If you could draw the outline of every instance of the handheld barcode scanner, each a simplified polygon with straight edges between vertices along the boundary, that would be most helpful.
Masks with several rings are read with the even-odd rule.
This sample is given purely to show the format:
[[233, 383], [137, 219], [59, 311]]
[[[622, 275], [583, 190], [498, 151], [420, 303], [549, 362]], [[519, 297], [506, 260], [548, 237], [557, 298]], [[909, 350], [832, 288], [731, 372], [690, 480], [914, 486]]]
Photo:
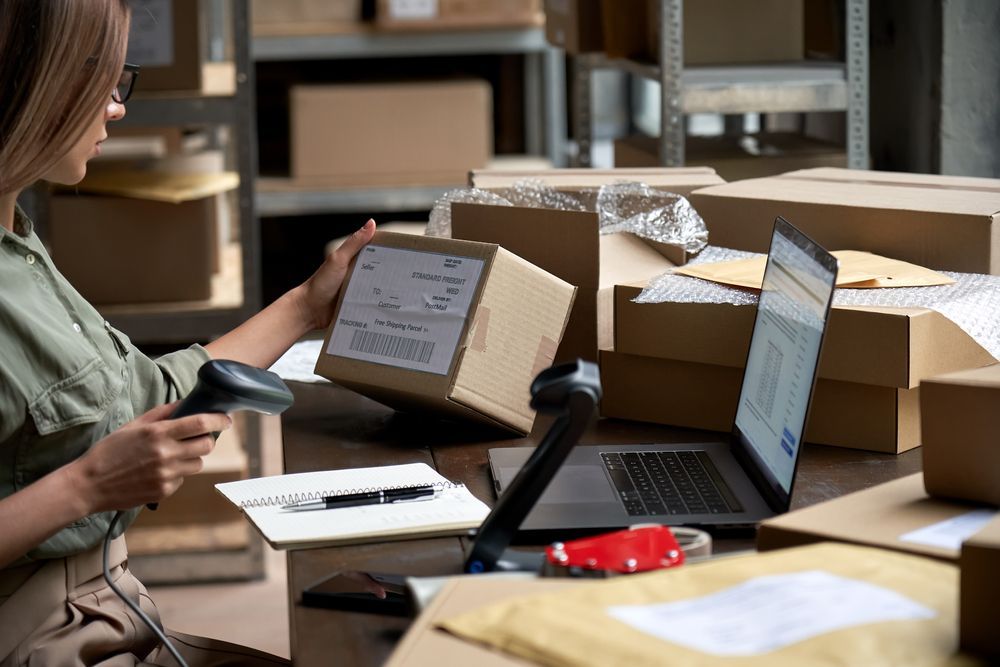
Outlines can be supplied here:
[[[247, 410], [269, 415], [280, 414], [293, 404], [293, 395], [278, 375], [272, 372], [230, 360], [210, 360], [199, 367], [197, 384], [171, 415], [171, 419], [206, 413], [230, 413], [242, 410]], [[104, 542], [103, 569], [104, 577], [111, 588], [146, 624], [167, 648], [179, 665], [186, 667], [186, 663], [156, 623], [151, 619], [112, 582], [108, 564], [111, 537], [122, 515], [120, 510], [112, 518]], [[151, 503], [146, 506], [155, 510], [158, 503]]]

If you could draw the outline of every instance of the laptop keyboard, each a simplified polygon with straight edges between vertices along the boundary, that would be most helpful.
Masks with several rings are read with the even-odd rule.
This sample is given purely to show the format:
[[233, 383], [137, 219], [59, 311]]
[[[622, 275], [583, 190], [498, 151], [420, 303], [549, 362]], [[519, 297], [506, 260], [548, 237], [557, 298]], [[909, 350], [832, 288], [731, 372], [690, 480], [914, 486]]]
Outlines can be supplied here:
[[743, 512], [742, 507], [724, 481], [708, 455], [703, 451], [663, 451], [659, 452], [644, 452], [600, 453], [626, 510], [630, 516], [646, 515], [722, 514]]

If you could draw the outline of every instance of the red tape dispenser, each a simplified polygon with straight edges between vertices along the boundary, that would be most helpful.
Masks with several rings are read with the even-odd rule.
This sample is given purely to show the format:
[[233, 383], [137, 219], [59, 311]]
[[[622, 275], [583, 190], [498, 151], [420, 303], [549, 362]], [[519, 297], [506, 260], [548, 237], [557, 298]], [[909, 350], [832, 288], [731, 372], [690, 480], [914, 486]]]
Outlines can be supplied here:
[[[680, 566], [685, 562], [685, 553], [671, 529], [661, 525], [645, 525], [592, 537], [564, 542], [556, 542], [546, 548], [546, 559], [543, 571], [544, 576], [606, 577]], [[685, 541], [696, 544], [700, 551], [704, 549], [706, 539], [711, 540], [705, 532], [688, 529], [673, 529], [685, 533]], [[699, 536], [687, 535], [698, 532]]]

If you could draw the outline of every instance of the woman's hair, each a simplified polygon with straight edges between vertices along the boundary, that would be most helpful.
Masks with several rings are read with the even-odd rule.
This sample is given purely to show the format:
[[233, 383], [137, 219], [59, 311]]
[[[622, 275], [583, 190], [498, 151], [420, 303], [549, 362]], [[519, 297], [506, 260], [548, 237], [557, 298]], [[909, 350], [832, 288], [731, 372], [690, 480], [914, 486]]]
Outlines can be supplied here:
[[76, 144], [101, 108], [110, 102], [111, 93], [123, 69], [129, 17], [128, 0], [0, 0], [0, 195], [22, 189], [39, 179]]

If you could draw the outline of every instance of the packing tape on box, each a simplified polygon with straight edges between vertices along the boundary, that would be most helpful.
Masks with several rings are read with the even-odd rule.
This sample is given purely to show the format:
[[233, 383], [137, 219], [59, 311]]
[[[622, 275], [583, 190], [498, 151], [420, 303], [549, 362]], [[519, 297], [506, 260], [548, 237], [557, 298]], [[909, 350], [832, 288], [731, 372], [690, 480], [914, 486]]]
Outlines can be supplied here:
[[[995, 326], [1000, 319], [1000, 276], [941, 271], [940, 273], [955, 280], [954, 284], [941, 286], [867, 289], [839, 288], [835, 290], [833, 305], [840, 306], [917, 307], [937, 311], [955, 323], [995, 358], [1000, 359], [1000, 327]], [[652, 280], [634, 301], [638, 303], [659, 303], [663, 302], [750, 305], [757, 303], [757, 291], [734, 287], [669, 272]], [[712, 246], [708, 246], [688, 264], [697, 264], [735, 260], [753, 257], [755, 253]]]
[[708, 230], [702, 219], [685, 197], [635, 182], [619, 182], [572, 192], [562, 192], [536, 179], [525, 179], [515, 183], [513, 187], [496, 193], [474, 188], [464, 188], [447, 192], [434, 204], [427, 229], [428, 236], [451, 236], [451, 203], [473, 203], [574, 211], [597, 212], [601, 234], [606, 234], [625, 231], [650, 240], [679, 247], [690, 253], [700, 252], [707, 244]]

